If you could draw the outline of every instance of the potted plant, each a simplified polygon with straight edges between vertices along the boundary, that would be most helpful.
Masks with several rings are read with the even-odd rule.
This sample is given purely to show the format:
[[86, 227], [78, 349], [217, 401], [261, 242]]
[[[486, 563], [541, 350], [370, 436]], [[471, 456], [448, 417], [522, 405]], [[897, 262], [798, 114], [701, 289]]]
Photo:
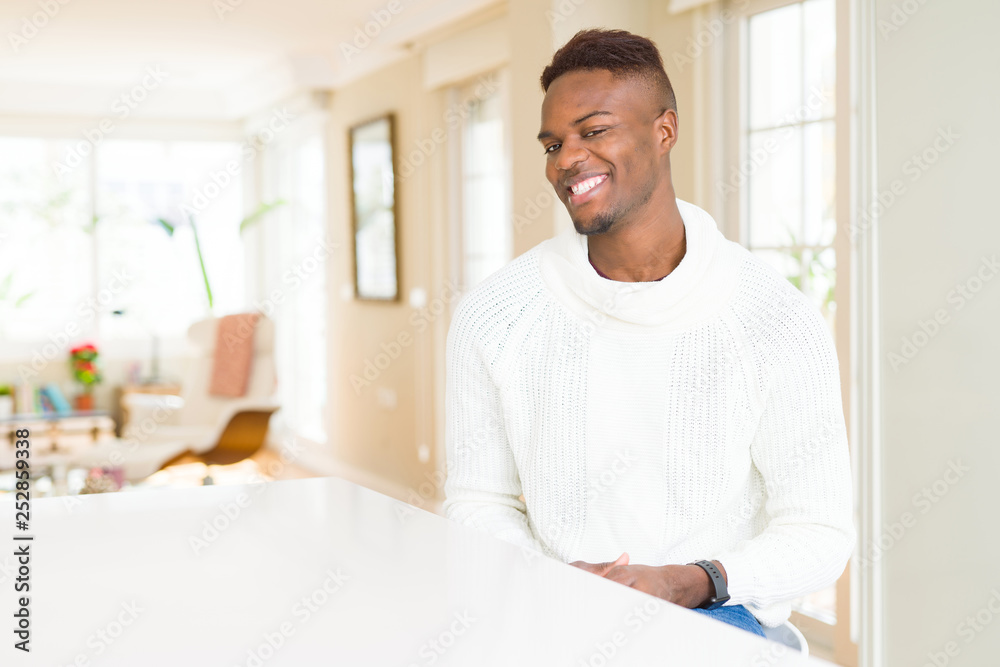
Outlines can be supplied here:
[[76, 398], [76, 409], [82, 411], [94, 410], [93, 388], [103, 379], [97, 364], [99, 353], [94, 345], [88, 343], [70, 349], [70, 361], [74, 379], [82, 385], [83, 391]]
[[13, 414], [14, 405], [13, 394], [13, 388], [8, 385], [0, 385], [0, 419], [5, 419], [11, 417]]

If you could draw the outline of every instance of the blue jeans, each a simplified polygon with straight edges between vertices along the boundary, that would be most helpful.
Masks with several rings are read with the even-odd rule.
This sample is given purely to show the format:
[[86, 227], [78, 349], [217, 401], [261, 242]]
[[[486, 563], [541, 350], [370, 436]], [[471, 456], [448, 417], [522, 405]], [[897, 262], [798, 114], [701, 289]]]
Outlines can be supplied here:
[[713, 610], [697, 609], [693, 610], [715, 619], [742, 629], [762, 637], [765, 636], [760, 622], [742, 605], [734, 605], [730, 606], [723, 606]]

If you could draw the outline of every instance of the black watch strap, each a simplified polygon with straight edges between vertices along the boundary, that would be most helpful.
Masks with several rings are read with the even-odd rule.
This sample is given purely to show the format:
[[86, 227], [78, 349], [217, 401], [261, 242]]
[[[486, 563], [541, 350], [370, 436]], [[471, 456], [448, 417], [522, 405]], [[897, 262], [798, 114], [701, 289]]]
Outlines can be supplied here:
[[715, 594], [698, 607], [702, 609], [714, 609], [723, 606], [730, 598], [725, 579], [719, 570], [712, 562], [705, 560], [701, 560], [688, 564], [699, 566], [708, 574], [714, 586]]

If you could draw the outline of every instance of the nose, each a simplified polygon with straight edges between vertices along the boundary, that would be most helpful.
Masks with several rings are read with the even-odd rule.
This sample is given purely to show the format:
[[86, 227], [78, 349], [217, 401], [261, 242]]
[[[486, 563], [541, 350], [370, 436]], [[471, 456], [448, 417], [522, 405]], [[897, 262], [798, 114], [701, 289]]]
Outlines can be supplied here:
[[588, 158], [589, 154], [581, 143], [570, 141], [564, 143], [560, 146], [555, 166], [558, 171], [566, 171], [572, 169], [579, 163], [584, 161]]

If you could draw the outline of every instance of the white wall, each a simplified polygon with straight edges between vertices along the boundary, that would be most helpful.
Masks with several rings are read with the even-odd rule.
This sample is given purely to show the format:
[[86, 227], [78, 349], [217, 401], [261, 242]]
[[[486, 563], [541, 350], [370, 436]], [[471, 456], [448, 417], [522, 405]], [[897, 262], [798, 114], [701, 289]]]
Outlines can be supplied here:
[[[975, 666], [1000, 664], [1000, 521], [997, 517], [1000, 423], [1000, 278], [983, 265], [983, 258], [1000, 258], [1000, 227], [996, 205], [1000, 131], [996, 120], [1000, 101], [1000, 43], [996, 36], [1000, 6], [995, 0], [875, 0], [881, 31], [876, 36], [878, 192], [886, 192], [896, 180], [898, 194], [882, 215], [879, 229], [882, 333], [884, 512], [885, 529], [896, 523], [896, 537], [883, 538], [888, 550], [877, 561], [884, 567], [886, 665], [931, 665]], [[965, 619], [978, 613], [992, 622], [978, 631]], [[923, 172], [912, 158], [924, 152], [933, 163]], [[979, 290], [969, 301], [955, 289], [960, 283]], [[958, 463], [967, 468], [961, 475], [945, 472]], [[903, 357], [904, 337], [915, 346]], [[937, 312], [944, 324], [929, 325]], [[940, 140], [950, 130], [958, 138]], [[926, 486], [930, 497], [919, 496]]]

